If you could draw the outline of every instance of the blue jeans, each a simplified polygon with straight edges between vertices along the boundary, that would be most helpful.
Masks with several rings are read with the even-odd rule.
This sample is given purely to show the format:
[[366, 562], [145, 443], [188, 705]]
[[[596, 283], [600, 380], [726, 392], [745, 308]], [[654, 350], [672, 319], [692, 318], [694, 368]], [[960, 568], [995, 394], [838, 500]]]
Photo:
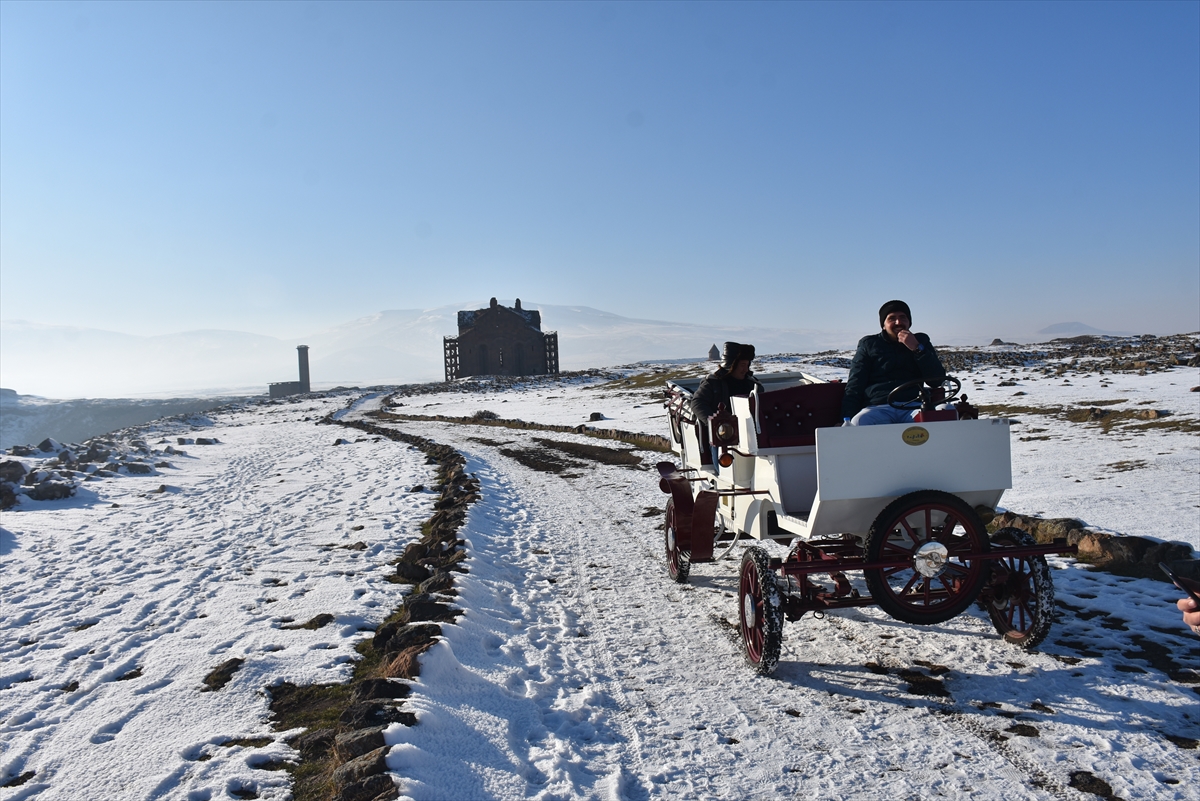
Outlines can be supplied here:
[[[850, 425], [857, 426], [906, 423], [911, 423], [916, 415], [920, 410], [919, 406], [912, 408], [896, 408], [884, 403], [884, 405], [868, 406], [859, 411], [850, 421]], [[951, 404], [940, 404], [936, 409], [941, 410], [956, 408]]]

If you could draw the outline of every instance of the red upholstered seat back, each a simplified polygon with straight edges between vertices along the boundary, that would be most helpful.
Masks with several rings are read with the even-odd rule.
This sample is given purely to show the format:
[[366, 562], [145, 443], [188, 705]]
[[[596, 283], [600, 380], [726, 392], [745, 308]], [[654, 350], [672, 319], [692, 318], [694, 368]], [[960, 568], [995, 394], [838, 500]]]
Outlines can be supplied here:
[[820, 427], [834, 427], [842, 425], [841, 404], [845, 390], [844, 383], [825, 383], [798, 386], [764, 393], [759, 396], [760, 405], [759, 420], [761, 431], [758, 435], [759, 448], [788, 447], [815, 445], [815, 430]]

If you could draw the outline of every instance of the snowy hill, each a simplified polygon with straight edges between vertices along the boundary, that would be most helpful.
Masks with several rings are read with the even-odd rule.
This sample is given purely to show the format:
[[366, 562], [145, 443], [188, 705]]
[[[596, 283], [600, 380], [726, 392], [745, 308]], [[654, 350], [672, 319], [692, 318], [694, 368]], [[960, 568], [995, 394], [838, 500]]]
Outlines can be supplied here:
[[1098, 336], [1114, 336], [1118, 337], [1133, 336], [1133, 332], [1124, 332], [1110, 331], [1098, 329], [1080, 322], [1066, 322], [1056, 324], [1040, 329], [1037, 333], [1048, 338], [1073, 337], [1085, 335]]

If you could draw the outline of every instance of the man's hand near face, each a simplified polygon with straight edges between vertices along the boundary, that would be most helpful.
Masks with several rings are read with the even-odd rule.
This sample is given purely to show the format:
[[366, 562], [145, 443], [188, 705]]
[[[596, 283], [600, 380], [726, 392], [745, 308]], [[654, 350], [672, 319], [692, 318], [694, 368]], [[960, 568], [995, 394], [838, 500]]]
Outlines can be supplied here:
[[908, 329], [903, 329], [897, 332], [897, 340], [911, 351], [917, 351], [920, 344], [917, 337]]

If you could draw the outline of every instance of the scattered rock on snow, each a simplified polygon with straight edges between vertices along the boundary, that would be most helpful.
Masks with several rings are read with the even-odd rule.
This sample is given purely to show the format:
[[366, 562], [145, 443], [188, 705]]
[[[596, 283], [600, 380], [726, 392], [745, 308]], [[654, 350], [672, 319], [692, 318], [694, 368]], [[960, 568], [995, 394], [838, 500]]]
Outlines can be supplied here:
[[355, 686], [352, 695], [353, 702], [360, 702], [378, 699], [386, 699], [407, 698], [411, 693], [411, 686], [405, 683], [388, 679], [366, 679]]
[[395, 581], [415, 584], [419, 584], [431, 576], [432, 572], [430, 569], [422, 565], [405, 561], [401, 561], [396, 564], [395, 572], [392, 577]]
[[26, 494], [33, 500], [44, 501], [57, 500], [67, 498], [74, 494], [76, 488], [71, 484], [60, 481], [45, 480], [27, 490]]
[[350, 704], [339, 718], [339, 723], [350, 729], [357, 729], [388, 725], [392, 723], [401, 723], [408, 726], [415, 725], [416, 719], [413, 713], [400, 710], [391, 704], [375, 701], [369, 701]]
[[342, 787], [336, 796], [334, 796], [334, 801], [389, 801], [398, 797], [398, 793], [391, 778], [385, 774], [375, 774], [355, 783]]
[[0, 463], [0, 481], [4, 481], [16, 484], [23, 478], [27, 471], [22, 463], [14, 460], [10, 460]]
[[383, 737], [384, 726], [365, 728], [336, 735], [334, 743], [335, 754], [348, 763], [358, 757], [384, 747], [386, 744]]
[[429, 623], [420, 623], [408, 626], [398, 622], [393, 622], [380, 627], [377, 631], [372, 641], [372, 647], [377, 651], [384, 654], [392, 654], [419, 645], [431, 644], [441, 633], [441, 629], [437, 624]]
[[317, 630], [335, 621], [335, 617], [331, 614], [323, 613], [314, 617], [305, 623], [296, 625], [281, 625], [280, 630]]

